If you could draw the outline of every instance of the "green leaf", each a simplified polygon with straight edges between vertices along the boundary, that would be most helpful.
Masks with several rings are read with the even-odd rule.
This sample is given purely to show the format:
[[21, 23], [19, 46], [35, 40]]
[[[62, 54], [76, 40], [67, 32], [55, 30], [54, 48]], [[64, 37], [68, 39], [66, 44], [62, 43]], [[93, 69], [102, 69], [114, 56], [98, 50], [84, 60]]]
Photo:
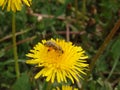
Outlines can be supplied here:
[[31, 85], [30, 84], [28, 75], [25, 73], [23, 73], [20, 78], [16, 81], [12, 88], [12, 90], [31, 90]]
[[0, 57], [4, 56], [5, 54], [5, 50], [3, 49], [1, 50], [0, 51]]
[[119, 58], [120, 56], [120, 38], [116, 39], [118, 40], [113, 44], [111, 51], [113, 55], [114, 60]]
[[114, 71], [118, 63], [120, 55], [119, 53], [120, 49], [120, 39], [118, 37], [117, 41], [113, 44], [111, 51], [113, 56], [114, 61], [113, 66], [107, 78], [108, 80], [112, 75], [112, 74]]

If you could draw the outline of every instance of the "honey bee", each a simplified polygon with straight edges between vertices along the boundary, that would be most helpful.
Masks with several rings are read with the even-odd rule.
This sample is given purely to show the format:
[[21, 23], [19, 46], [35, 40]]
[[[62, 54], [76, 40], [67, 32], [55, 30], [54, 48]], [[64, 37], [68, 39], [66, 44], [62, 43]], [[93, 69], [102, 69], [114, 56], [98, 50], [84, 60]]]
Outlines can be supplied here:
[[49, 47], [48, 51], [50, 51], [50, 48], [54, 49], [56, 51], [63, 53], [63, 51], [61, 47], [54, 42], [50, 40], [45, 43], [43, 44], [47, 47]]

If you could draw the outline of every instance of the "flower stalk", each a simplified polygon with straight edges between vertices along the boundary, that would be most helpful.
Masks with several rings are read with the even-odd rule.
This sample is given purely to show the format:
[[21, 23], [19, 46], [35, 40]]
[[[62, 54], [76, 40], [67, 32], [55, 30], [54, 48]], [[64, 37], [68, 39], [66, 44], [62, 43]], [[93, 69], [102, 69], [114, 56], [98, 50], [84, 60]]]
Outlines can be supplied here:
[[18, 58], [17, 51], [16, 38], [15, 31], [16, 33], [16, 28], [15, 17], [15, 13], [13, 13], [12, 16], [12, 33], [13, 47], [13, 53], [14, 55], [15, 65], [16, 77], [19, 78], [20, 74], [19, 69]]

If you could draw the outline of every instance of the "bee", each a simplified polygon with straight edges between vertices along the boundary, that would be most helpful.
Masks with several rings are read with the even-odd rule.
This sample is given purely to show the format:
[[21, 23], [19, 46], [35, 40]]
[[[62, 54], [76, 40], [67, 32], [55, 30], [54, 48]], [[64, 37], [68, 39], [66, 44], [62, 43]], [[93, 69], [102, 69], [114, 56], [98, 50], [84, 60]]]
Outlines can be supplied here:
[[54, 49], [56, 51], [63, 53], [63, 51], [61, 47], [54, 42], [50, 40], [45, 43], [43, 44], [47, 47], [49, 47], [48, 51], [50, 51], [50, 49]]

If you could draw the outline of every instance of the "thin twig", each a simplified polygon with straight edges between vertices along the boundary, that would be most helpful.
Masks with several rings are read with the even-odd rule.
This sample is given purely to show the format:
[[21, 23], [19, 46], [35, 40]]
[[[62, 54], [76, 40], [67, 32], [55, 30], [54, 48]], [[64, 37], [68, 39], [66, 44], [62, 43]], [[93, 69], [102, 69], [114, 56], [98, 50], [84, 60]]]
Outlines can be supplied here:
[[106, 38], [103, 43], [98, 50], [98, 51], [94, 57], [93, 58], [93, 59], [90, 64], [90, 71], [92, 71], [94, 66], [95, 66], [95, 64], [98, 59], [105, 49], [107, 45], [108, 45], [110, 41], [117, 31], [118, 29], [119, 31], [120, 23], [120, 18], [116, 23], [112, 30], [111, 31]]
[[66, 26], [66, 40], [69, 41], [70, 41], [70, 32], [69, 23], [67, 23]]
[[[0, 42], [4, 41], [11, 38], [12, 36], [12, 34], [8, 35], [0, 39]], [[29, 31], [30, 29], [26, 30], [23, 30], [19, 32], [15, 33], [15, 36], [21, 35]], [[31, 30], [32, 30], [32, 29], [31, 28]]]
[[38, 21], [43, 19], [44, 18], [52, 18], [50, 19], [55, 18], [59, 20], [67, 20], [67, 19], [72, 22], [76, 22], [76, 20], [74, 19], [69, 18], [71, 17], [66, 18], [65, 16], [61, 15], [62, 16], [57, 16], [57, 17], [53, 15], [49, 15], [37, 13], [33, 12], [34, 11], [30, 8], [28, 8], [28, 14], [32, 16], [34, 16], [38, 18]]
[[[16, 45], [19, 45], [28, 41], [31, 41], [35, 39], [36, 37], [37, 36], [33, 36], [29, 38], [27, 38], [25, 39], [17, 42]], [[10, 45], [9, 46], [5, 48], [5, 52], [6, 51], [12, 48], [14, 46]]]
[[[78, 35], [76, 34], [81, 35], [86, 34], [86, 31], [80, 31], [82, 32], [76, 31], [70, 31], [69, 34], [74, 34]], [[66, 31], [62, 31], [61, 29], [61, 31], [57, 31], [56, 34], [58, 34], [62, 35], [66, 34]], [[46, 34], [46, 36], [54, 35], [52, 34], [54, 33], [50, 33]]]

